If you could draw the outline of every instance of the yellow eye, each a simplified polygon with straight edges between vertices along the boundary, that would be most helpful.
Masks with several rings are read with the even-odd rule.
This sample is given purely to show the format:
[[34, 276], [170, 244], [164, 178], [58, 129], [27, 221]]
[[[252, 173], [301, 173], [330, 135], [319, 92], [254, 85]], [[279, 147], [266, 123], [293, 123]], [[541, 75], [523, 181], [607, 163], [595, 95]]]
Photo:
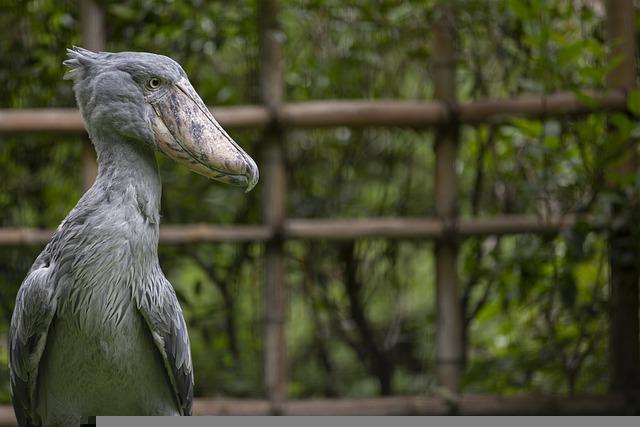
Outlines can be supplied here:
[[161, 80], [159, 78], [155, 77], [154, 77], [148, 80], [148, 87], [151, 89], [155, 89], [159, 88], [161, 84]]

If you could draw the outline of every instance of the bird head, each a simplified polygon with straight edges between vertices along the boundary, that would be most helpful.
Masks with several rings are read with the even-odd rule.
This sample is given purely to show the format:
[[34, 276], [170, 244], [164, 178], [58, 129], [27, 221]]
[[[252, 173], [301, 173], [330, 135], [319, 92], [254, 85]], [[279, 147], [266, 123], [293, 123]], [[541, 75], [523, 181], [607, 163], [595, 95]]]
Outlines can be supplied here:
[[140, 52], [98, 53], [76, 47], [68, 50], [69, 59], [63, 62], [69, 69], [64, 78], [73, 80], [76, 98], [90, 135], [105, 131], [115, 133], [126, 139], [149, 144], [170, 158], [200, 174], [219, 181], [245, 187], [247, 192], [256, 185], [259, 177], [258, 168], [253, 160], [222, 128], [193, 88], [186, 74], [180, 65], [166, 56]]

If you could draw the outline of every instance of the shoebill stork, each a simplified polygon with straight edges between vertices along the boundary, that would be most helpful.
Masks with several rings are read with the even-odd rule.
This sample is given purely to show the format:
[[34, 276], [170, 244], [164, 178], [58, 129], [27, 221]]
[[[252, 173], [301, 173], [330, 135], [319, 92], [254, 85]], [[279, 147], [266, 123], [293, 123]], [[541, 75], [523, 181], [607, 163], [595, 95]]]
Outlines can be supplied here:
[[10, 328], [10, 380], [14, 407], [20, 426], [77, 426], [90, 415], [190, 415], [193, 395], [193, 373], [187, 329], [175, 292], [160, 268], [157, 251], [159, 232], [161, 183], [154, 154], [156, 150], [206, 177], [251, 189], [259, 179], [257, 165], [220, 126], [195, 91], [182, 68], [168, 57], [147, 53], [96, 53], [74, 47], [64, 64], [70, 69], [64, 77], [73, 81], [76, 99], [97, 154], [98, 174], [94, 183], [60, 225], [51, 240], [35, 261], [19, 290]]

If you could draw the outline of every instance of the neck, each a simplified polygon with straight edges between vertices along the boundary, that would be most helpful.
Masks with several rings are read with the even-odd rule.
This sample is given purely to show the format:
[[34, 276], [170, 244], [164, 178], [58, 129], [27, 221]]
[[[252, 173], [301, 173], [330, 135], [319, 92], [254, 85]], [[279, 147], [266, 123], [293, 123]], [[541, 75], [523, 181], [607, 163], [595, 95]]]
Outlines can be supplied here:
[[135, 203], [145, 217], [152, 223], [158, 224], [161, 193], [161, 184], [156, 159], [152, 148], [138, 141], [128, 140], [118, 135], [108, 134], [93, 134], [93, 140], [97, 155], [98, 165], [98, 174], [95, 182], [89, 192], [101, 192], [110, 200], [119, 200], [122, 208]]

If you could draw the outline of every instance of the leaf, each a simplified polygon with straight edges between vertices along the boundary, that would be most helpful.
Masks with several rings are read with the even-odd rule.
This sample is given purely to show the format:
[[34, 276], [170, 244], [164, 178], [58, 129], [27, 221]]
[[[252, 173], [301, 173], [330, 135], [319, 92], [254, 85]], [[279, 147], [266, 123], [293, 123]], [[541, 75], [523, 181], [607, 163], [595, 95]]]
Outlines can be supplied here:
[[622, 138], [626, 139], [631, 132], [633, 124], [633, 122], [627, 115], [620, 113], [615, 113], [610, 116], [610, 121], [614, 126], [617, 130]]
[[630, 92], [627, 99], [627, 108], [628, 108], [630, 112], [637, 116], [640, 116], [640, 91], [639, 89], [635, 89]]
[[528, 5], [522, 0], [508, 0], [508, 6], [517, 17], [522, 20], [528, 20], [530, 16], [530, 11]]
[[576, 97], [579, 103], [583, 104], [591, 108], [596, 108], [598, 104], [597, 100], [591, 95], [587, 93], [579, 91], [575, 91], [574, 94]]

